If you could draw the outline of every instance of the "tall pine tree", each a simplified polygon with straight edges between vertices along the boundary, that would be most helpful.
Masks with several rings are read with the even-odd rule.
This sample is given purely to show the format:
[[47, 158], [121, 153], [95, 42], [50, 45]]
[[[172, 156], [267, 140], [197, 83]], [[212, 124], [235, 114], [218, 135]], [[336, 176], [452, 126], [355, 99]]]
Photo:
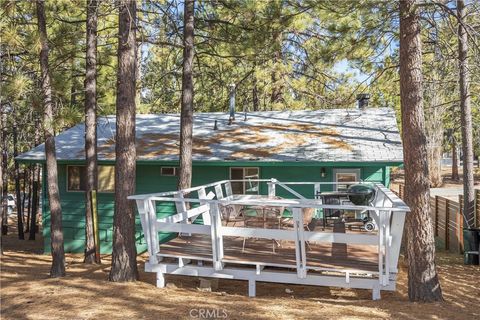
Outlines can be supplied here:
[[64, 242], [62, 224], [62, 211], [59, 192], [57, 163], [55, 147], [54, 126], [53, 128], [54, 119], [53, 114], [52, 87], [49, 66], [49, 51], [46, 24], [44, 0], [37, 0], [36, 5], [38, 30], [40, 37], [41, 48], [40, 55], [41, 77], [41, 82], [44, 112], [43, 127], [45, 143], [45, 150], [48, 191], [48, 195], [50, 214], [51, 252], [52, 256], [52, 264], [50, 272], [50, 277], [61, 277], [65, 276], [65, 265]]
[[193, 77], [194, 42], [194, 0], [186, 0], [184, 11], [184, 37], [183, 60], [182, 90], [181, 113], [180, 150], [180, 169], [178, 189], [185, 189], [191, 187], [192, 171], [192, 155], [193, 133], [193, 100], [194, 96]]
[[116, 157], [115, 172], [115, 206], [113, 232], [112, 266], [109, 277], [110, 281], [134, 281], [138, 279], [136, 259], [135, 226], [135, 214], [134, 203], [126, 198], [135, 193], [136, 163], [135, 129], [136, 107], [135, 101], [136, 93], [136, 27], [136, 1], [123, 0], [119, 2], [119, 31], [118, 54], [116, 113], [116, 134], [115, 153]]
[[420, 31], [420, 17], [416, 0], [400, 0], [400, 84], [402, 119], [402, 135], [404, 156], [405, 178], [405, 200], [412, 210], [406, 217], [406, 229], [408, 272], [408, 293], [411, 301], [438, 301], [443, 299], [435, 263], [435, 247], [433, 230], [430, 216], [428, 163], [427, 158], [427, 142], [425, 132], [425, 126], [423, 104], [422, 47]]
[[85, 90], [85, 144], [86, 166], [87, 179], [85, 195], [85, 231], [86, 235], [85, 254], [84, 263], [100, 263], [100, 256], [95, 253], [100, 249], [95, 247], [101, 245], [95, 242], [93, 214], [95, 209], [92, 197], [97, 188], [98, 179], [97, 156], [97, 130], [96, 109], [97, 99], [96, 95], [97, 59], [97, 27], [98, 5], [97, 0], [87, 0], [86, 44], [86, 67]]

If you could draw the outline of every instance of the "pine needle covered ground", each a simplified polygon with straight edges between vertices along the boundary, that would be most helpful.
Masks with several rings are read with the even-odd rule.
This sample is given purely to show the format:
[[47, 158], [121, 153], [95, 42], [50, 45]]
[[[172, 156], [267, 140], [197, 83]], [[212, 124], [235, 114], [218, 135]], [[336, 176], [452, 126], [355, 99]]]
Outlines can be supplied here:
[[82, 263], [83, 255], [67, 254], [67, 277], [60, 279], [49, 279], [48, 274], [51, 260], [50, 256], [41, 254], [43, 239], [19, 241], [13, 229], [3, 241], [4, 254], [1, 258], [1, 319], [198, 319], [200, 310], [209, 310], [219, 318], [234, 319], [421, 319], [478, 319], [480, 315], [480, 289], [479, 284], [480, 266], [463, 266], [461, 256], [440, 252], [436, 258], [445, 299], [445, 303], [425, 304], [409, 303], [407, 297], [407, 283], [405, 265], [401, 266], [397, 291], [393, 293], [382, 293], [382, 301], [371, 301], [371, 291], [261, 283], [257, 284], [257, 298], [247, 298], [247, 282], [221, 279], [218, 290], [211, 292], [199, 291], [199, 279], [177, 276], [167, 276], [168, 288], [161, 289], [155, 288], [155, 274], [142, 272], [145, 255], [139, 257], [140, 282], [132, 283], [112, 283], [107, 281], [111, 261], [109, 256], [102, 256], [102, 266], [87, 266]]

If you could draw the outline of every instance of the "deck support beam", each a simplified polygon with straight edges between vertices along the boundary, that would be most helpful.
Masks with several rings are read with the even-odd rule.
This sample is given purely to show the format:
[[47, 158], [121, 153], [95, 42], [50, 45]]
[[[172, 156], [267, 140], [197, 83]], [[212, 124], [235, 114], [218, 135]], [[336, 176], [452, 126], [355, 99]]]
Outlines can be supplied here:
[[367, 289], [372, 290], [372, 300], [379, 300], [381, 290], [390, 291], [395, 290], [395, 280], [391, 279], [386, 286], [382, 286], [379, 282], [378, 278], [354, 277], [350, 275], [348, 283], [344, 278], [335, 276], [308, 274], [306, 278], [299, 279], [295, 273], [282, 271], [264, 271], [257, 275], [255, 269], [234, 268], [226, 267], [222, 270], [218, 271], [211, 267], [202, 267], [190, 264], [179, 269], [178, 264], [165, 263], [161, 263], [154, 265], [146, 264], [146, 271], [153, 272], [157, 272], [157, 286], [161, 287], [165, 286], [164, 274], [170, 274], [221, 279], [242, 280], [248, 280], [248, 293], [250, 297], [256, 296], [256, 281], [279, 283], [289, 284], [310, 285], [331, 286], [335, 287]]
[[164, 288], [165, 286], [165, 278], [163, 273], [161, 272], [157, 272], [156, 280], [156, 284], [158, 288]]
[[255, 297], [256, 295], [256, 281], [253, 279], [249, 279], [248, 282], [248, 293], [249, 297]]
[[372, 300], [380, 300], [381, 298], [381, 291], [379, 286], [378, 285], [374, 286], [374, 287], [372, 291]]

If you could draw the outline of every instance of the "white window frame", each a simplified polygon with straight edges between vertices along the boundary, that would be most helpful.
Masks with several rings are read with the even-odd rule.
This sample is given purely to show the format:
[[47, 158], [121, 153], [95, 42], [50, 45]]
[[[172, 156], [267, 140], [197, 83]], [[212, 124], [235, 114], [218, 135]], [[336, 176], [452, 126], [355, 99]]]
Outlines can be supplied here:
[[333, 178], [335, 183], [334, 186], [335, 191], [338, 191], [338, 185], [339, 187], [338, 180], [338, 175], [340, 174], [344, 174], [355, 175], [355, 180], [356, 182], [360, 182], [361, 181], [360, 176], [361, 178], [361, 169], [359, 168], [337, 168], [333, 169]]
[[[242, 169], [242, 180], [247, 180], [246, 179], [246, 170], [249, 169], [256, 169], [257, 171], [257, 178], [255, 179], [259, 179], [260, 177], [260, 168], [258, 167], [231, 167], [230, 166], [229, 171], [230, 180], [238, 180], [232, 178], [232, 169]], [[246, 194], [246, 182], [244, 181], [242, 184], [243, 190], [243, 194]], [[259, 194], [259, 182], [258, 185], [258, 189], [256, 194]]]
[[[66, 179], [66, 192], [73, 193], [83, 193], [86, 191], [84, 190], [73, 190], [69, 189], [69, 182], [68, 180], [69, 176], [69, 172], [68, 168], [71, 167], [86, 167], [86, 165], [67, 165], [66, 168], [66, 175], [65, 173]], [[97, 186], [97, 193], [104, 193], [111, 194], [115, 193], [115, 190], [109, 191], [99, 191], [98, 188], [98, 184]], [[113, 165], [98, 165], [98, 167], [105, 166], [115, 166]], [[113, 179], [115, 180], [115, 176]]]
[[83, 193], [86, 191], [84, 190], [75, 190], [69, 189], [69, 167], [87, 167], [84, 165], [67, 165], [66, 168], [66, 175], [65, 173], [66, 181], [66, 190], [67, 192], [76, 193]]
[[[179, 172], [179, 168], [178, 167], [168, 166], [163, 166], [165, 167], [161, 167], [160, 172], [161, 176], [169, 176], [171, 177], [178, 176]], [[163, 169], [173, 169], [174, 171], [174, 173], [172, 174], [165, 174], [163, 173]]]

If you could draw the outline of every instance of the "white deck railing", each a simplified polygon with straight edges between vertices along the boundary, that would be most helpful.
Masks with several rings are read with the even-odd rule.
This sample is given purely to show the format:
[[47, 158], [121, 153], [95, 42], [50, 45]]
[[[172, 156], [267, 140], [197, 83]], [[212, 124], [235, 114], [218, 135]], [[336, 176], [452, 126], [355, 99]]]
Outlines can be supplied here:
[[[307, 199], [293, 188], [300, 185], [312, 186], [312, 198], [327, 187], [331, 187], [336, 183], [304, 182], [281, 182], [275, 179], [248, 180], [226, 180], [178, 191], [129, 196], [136, 202], [148, 248], [149, 261], [146, 265], [146, 271], [157, 272], [157, 285], [162, 287], [164, 283], [163, 273], [168, 273], [222, 277], [249, 280], [249, 295], [255, 295], [255, 281], [285, 282], [373, 289], [373, 299], [379, 299], [381, 290], [394, 290], [405, 215], [409, 210], [405, 203], [392, 192], [381, 184], [371, 183], [377, 193], [371, 206], [342, 205], [324, 205], [320, 199]], [[293, 241], [295, 245], [296, 276], [261, 271], [261, 262], [249, 262], [257, 268], [251, 271], [232, 269], [226, 264], [233, 262], [224, 259], [224, 247], [223, 238], [229, 236]], [[378, 272], [357, 270], [313, 267], [308, 265], [305, 242], [320, 242], [378, 246]], [[311, 231], [303, 230], [303, 208], [334, 209], [342, 210], [363, 211], [368, 210], [372, 216], [378, 229], [376, 233], [346, 233]], [[221, 220], [220, 207], [230, 205], [282, 207], [290, 208], [293, 214], [293, 228], [289, 230], [223, 226]], [[183, 234], [198, 234], [211, 236], [211, 257], [203, 260], [212, 261], [212, 267], [186, 265], [184, 256], [178, 256], [178, 265], [163, 263], [158, 236], [158, 232], [177, 232]], [[233, 182], [264, 183], [268, 185], [268, 197], [276, 196], [278, 187], [283, 189], [296, 198], [288, 199], [255, 199], [232, 194], [232, 186]], [[157, 202], [175, 204], [176, 213], [164, 218], [157, 218]], [[337, 272], [345, 275], [344, 280], [316, 273], [309, 275], [308, 270]], [[191, 224], [200, 215], [204, 224]], [[283, 266], [273, 263], [267, 265], [278, 267]]]

